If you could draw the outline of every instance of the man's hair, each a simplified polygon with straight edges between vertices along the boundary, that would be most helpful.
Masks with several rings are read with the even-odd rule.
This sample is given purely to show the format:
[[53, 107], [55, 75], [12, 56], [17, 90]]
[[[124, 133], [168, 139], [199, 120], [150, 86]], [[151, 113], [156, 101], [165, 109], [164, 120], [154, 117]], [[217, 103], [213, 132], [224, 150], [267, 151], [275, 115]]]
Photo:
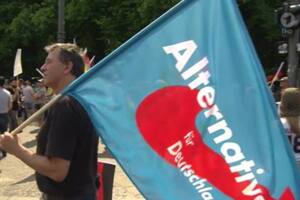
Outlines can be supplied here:
[[84, 74], [84, 63], [82, 57], [83, 51], [77, 45], [69, 43], [54, 43], [56, 44], [49, 45], [45, 47], [46, 52], [49, 52], [47, 53], [54, 51], [55, 49], [59, 49], [59, 58], [62, 63], [67, 64], [68, 62], [72, 62], [73, 66], [71, 72], [71, 74], [75, 76], [75, 77], [79, 77], [83, 72]]
[[0, 87], [3, 87], [5, 83], [5, 78], [2, 76], [0, 76]]

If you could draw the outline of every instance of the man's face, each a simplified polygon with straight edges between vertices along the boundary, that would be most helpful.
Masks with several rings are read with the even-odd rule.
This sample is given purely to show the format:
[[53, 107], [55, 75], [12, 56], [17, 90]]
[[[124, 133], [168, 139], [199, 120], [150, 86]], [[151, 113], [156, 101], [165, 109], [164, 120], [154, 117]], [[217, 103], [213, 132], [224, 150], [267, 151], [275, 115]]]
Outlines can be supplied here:
[[11, 86], [16, 87], [17, 85], [17, 84], [16, 80], [12, 80], [10, 84]]
[[54, 49], [53, 51], [49, 52], [47, 58], [46, 56], [45, 62], [41, 68], [45, 76], [43, 77], [44, 84], [52, 88], [55, 88], [64, 77], [65, 74], [64, 74], [66, 66], [66, 65], [59, 60], [59, 55], [60, 49]]

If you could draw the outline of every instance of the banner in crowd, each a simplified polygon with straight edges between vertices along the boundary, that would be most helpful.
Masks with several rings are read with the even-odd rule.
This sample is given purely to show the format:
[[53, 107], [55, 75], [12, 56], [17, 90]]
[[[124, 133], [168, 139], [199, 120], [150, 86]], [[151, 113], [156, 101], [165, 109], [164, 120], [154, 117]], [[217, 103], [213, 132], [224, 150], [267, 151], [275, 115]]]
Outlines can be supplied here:
[[285, 200], [300, 199], [300, 186], [299, 171], [280, 122], [259, 61], [243, 22], [235, 0], [187, 0], [181, 2], [168, 12], [147, 27], [93, 67], [62, 93], [74, 96], [84, 106], [103, 141], [129, 177], [146, 199], [160, 200], [205, 199], [224, 199], [263, 200], [278, 199]]
[[22, 74], [22, 68], [21, 55], [22, 49], [17, 49], [17, 51], [15, 59], [13, 73], [13, 77], [15, 77], [19, 75], [20, 74]]

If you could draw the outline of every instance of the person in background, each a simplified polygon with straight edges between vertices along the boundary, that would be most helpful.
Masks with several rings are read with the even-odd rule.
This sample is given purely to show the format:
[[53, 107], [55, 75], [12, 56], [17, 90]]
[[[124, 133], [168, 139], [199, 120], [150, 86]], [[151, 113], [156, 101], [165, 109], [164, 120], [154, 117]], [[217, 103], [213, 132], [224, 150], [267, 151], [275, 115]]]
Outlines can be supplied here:
[[300, 90], [297, 88], [286, 88], [283, 92], [282, 94], [280, 106], [280, 118], [282, 123], [285, 130], [285, 132], [291, 144], [297, 161], [299, 166], [300, 166]]
[[22, 89], [23, 98], [23, 102], [26, 114], [25, 119], [26, 119], [32, 115], [34, 111], [34, 106], [35, 94], [33, 89], [29, 80], [28, 79], [25, 83], [24, 87]]
[[271, 89], [273, 96], [273, 97], [275, 101], [275, 102], [279, 102], [280, 100], [281, 92], [280, 87], [280, 83], [277, 79], [276, 82], [275, 80], [271, 88]]
[[[7, 133], [0, 136], [0, 146], [21, 160], [36, 171], [36, 179], [38, 187], [43, 194], [42, 200], [96, 200], [97, 163], [98, 137], [92, 124], [86, 112], [75, 98], [67, 95], [60, 98], [50, 109], [46, 120], [41, 128], [37, 138], [37, 152], [33, 153], [28, 149], [18, 142], [18, 136], [13, 136]], [[45, 75], [43, 79], [46, 85], [52, 88], [55, 94], [60, 93], [63, 89], [84, 72], [83, 68], [84, 66], [80, 50], [75, 44], [67, 44], [58, 43], [46, 47], [48, 55], [41, 69]]]
[[288, 77], [284, 76], [286, 77], [282, 77], [279, 81], [280, 81], [280, 87], [281, 93], [287, 88], [289, 87], [288, 81]]
[[[34, 90], [35, 92], [35, 111], [38, 111], [46, 102], [46, 89], [45, 87], [42, 79], [41, 79], [36, 82]], [[37, 118], [37, 123], [38, 121], [39, 126], [41, 126], [44, 119], [44, 115], [43, 117], [42, 115]]]
[[18, 81], [17, 79], [17, 87], [19, 94], [18, 93], [19, 97], [19, 102], [18, 119], [19, 123], [21, 123], [27, 119], [27, 115], [24, 105], [24, 100], [23, 89], [25, 86], [25, 81], [23, 79], [19, 79]]
[[[0, 76], [0, 134], [3, 134], [8, 128], [9, 118], [8, 114], [11, 109], [12, 105], [12, 99], [11, 95], [8, 90], [7, 91], [4, 87], [5, 81], [4, 77]], [[0, 159], [6, 157], [6, 153], [0, 146]]]
[[277, 81], [276, 81], [277, 83], [276, 90], [275, 94], [273, 91], [274, 100], [275, 98], [278, 113], [280, 114], [280, 103], [282, 94], [285, 89], [289, 87], [288, 81], [288, 77], [285, 76], [283, 77]]
[[8, 88], [7, 88], [10, 93], [12, 97], [12, 108], [9, 112], [9, 130], [11, 131], [15, 129], [18, 125], [17, 114], [18, 116], [19, 104], [19, 92], [17, 87], [17, 83], [16, 80], [12, 79], [9, 84]]

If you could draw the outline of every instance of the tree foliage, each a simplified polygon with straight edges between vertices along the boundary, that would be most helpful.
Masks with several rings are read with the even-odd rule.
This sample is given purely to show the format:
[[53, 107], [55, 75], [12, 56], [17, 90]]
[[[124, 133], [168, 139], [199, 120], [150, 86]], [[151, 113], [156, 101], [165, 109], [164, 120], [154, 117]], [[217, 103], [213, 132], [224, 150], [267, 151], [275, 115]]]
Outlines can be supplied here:
[[[73, 42], [74, 39], [80, 47], [88, 47], [88, 52], [90, 56], [95, 55], [97, 61], [112, 51], [140, 30], [178, 2], [180, 0], [81, 0], [65, 0], [65, 20], [66, 42]], [[0, 53], [1, 75], [12, 76], [12, 72], [15, 55], [17, 48], [22, 48], [22, 58], [24, 77], [38, 76], [35, 68], [39, 67], [43, 62], [45, 55], [43, 48], [46, 45], [55, 42], [57, 37], [57, 20], [58, 0], [0, 0]], [[277, 42], [280, 38], [279, 30], [273, 16], [273, 11], [276, 6], [280, 5], [280, 0], [239, 0], [240, 8], [257, 50], [264, 66], [268, 68], [276, 66], [282, 58], [277, 54]]]
[[278, 42], [282, 39], [280, 33], [279, 26], [276, 21], [275, 16], [274, 10], [280, 6], [281, 6], [281, 0], [251, 0], [241, 4], [240, 9], [242, 13], [249, 32], [256, 48], [256, 50], [265, 69], [266, 73], [268, 73], [276, 71], [279, 64], [285, 58], [281, 56], [277, 53], [278, 49]]

